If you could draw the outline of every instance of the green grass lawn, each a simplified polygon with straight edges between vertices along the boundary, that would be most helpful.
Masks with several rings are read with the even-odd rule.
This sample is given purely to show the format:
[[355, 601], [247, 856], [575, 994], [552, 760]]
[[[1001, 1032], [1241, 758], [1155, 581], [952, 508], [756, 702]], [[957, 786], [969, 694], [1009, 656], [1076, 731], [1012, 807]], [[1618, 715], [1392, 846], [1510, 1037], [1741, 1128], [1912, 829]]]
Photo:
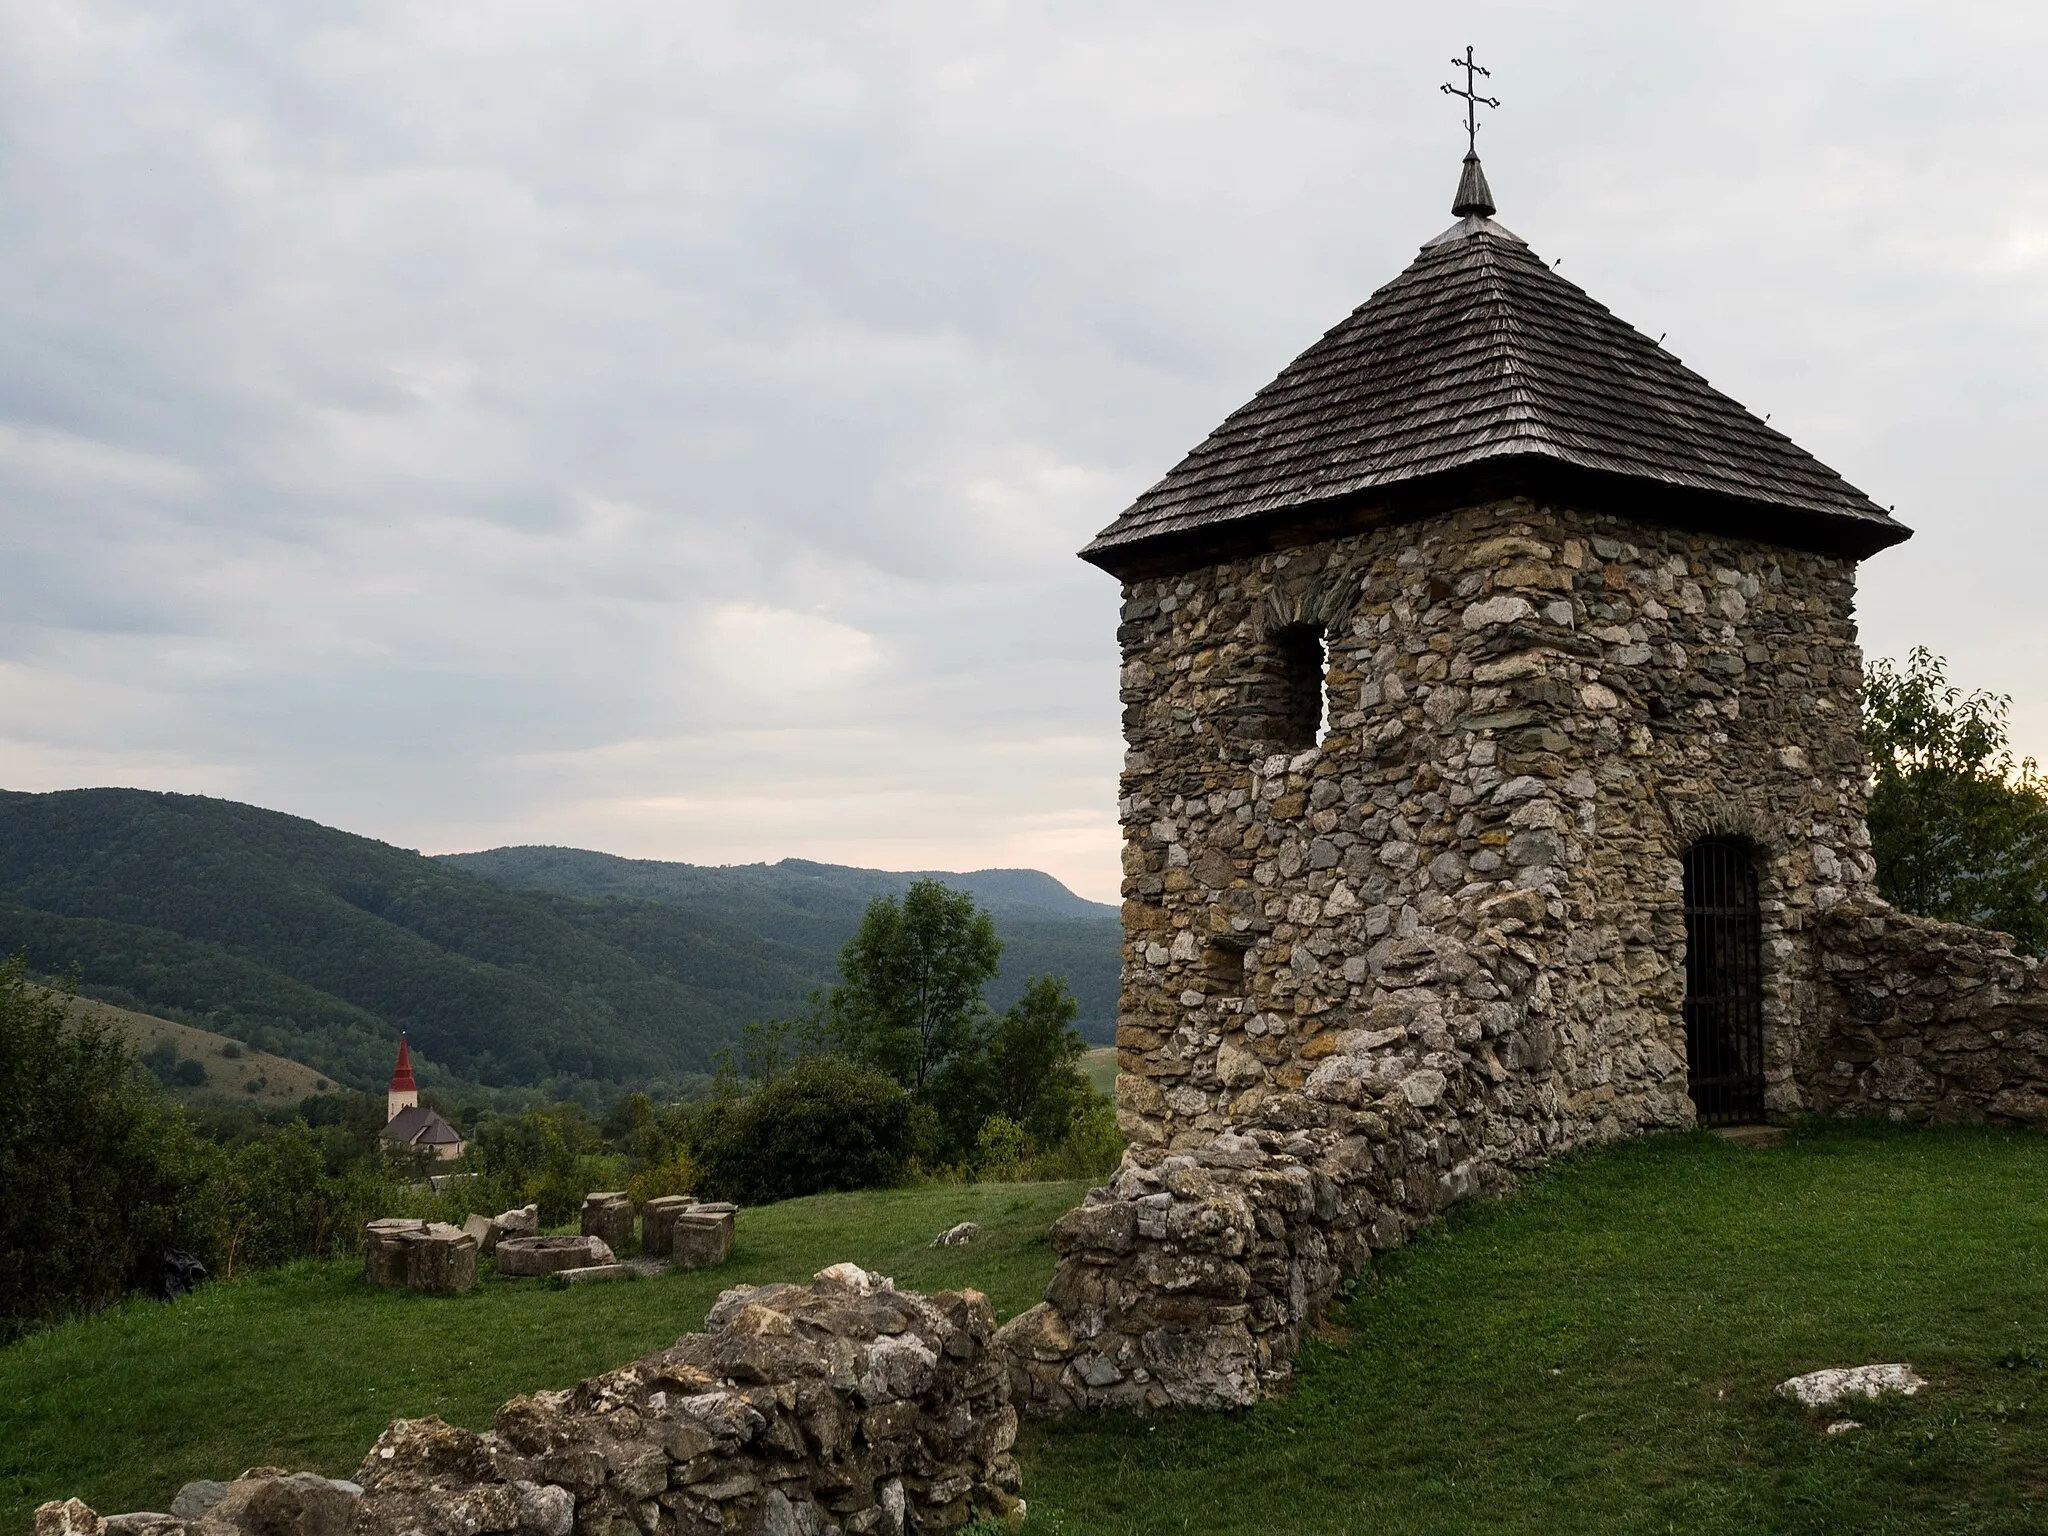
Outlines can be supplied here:
[[[1810, 1129], [1779, 1149], [1743, 1150], [1706, 1135], [1641, 1142], [1567, 1160], [1506, 1201], [1462, 1210], [1382, 1268], [1303, 1357], [1290, 1395], [1241, 1414], [1092, 1419], [1029, 1427], [1021, 1447], [1032, 1530], [1052, 1533], [1257, 1532], [2041, 1532], [2048, 1526], [2048, 1138], [1994, 1132]], [[718, 1288], [747, 1279], [798, 1278], [848, 1257], [922, 1287], [980, 1285], [1006, 1317], [1035, 1300], [1052, 1268], [1042, 1233], [1079, 1185], [949, 1187], [824, 1198], [744, 1213], [734, 1263], [714, 1273], [554, 1292], [529, 1281], [446, 1299], [375, 1294], [343, 1266], [307, 1266], [211, 1288], [172, 1307], [134, 1306], [0, 1350], [0, 1530], [18, 1531], [39, 1499], [77, 1492], [102, 1511], [163, 1505], [179, 1481], [268, 1461], [344, 1472], [390, 1416], [432, 1413], [481, 1426], [504, 1397], [617, 1365], [697, 1325]], [[1842, 1437], [1770, 1391], [1783, 1377], [1819, 1366], [1909, 1360], [1933, 1383], [1919, 1398], [1847, 1410], [1867, 1427]], [[929, 1236], [968, 1217], [989, 1229], [969, 1248], [929, 1250]]]
[[[1741, 1150], [1708, 1135], [1656, 1139], [1566, 1161], [1505, 1202], [1466, 1209], [1381, 1267], [1380, 1283], [1340, 1311], [1330, 1338], [1306, 1350], [1292, 1394], [1243, 1414], [1070, 1422], [1030, 1430], [1022, 1451], [1034, 1527], [1050, 1533], [1337, 1532], [2042, 1532], [2048, 1525], [2048, 1138], [2001, 1133], [1815, 1128], [1776, 1150]], [[1844, 1410], [1866, 1428], [1829, 1439], [1825, 1422], [1772, 1395], [1776, 1381], [1821, 1366], [1904, 1360], [1932, 1382], [1919, 1397]]]

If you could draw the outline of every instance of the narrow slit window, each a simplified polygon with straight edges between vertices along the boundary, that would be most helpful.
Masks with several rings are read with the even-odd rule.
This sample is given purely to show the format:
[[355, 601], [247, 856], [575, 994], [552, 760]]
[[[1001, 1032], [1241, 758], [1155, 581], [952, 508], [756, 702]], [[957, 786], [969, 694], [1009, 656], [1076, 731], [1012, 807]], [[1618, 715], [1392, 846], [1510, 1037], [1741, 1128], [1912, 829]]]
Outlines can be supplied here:
[[1275, 737], [1284, 750], [1297, 751], [1318, 745], [1328, 731], [1328, 705], [1326, 681], [1327, 654], [1324, 628], [1318, 624], [1301, 623], [1286, 626], [1275, 633], [1283, 692]]

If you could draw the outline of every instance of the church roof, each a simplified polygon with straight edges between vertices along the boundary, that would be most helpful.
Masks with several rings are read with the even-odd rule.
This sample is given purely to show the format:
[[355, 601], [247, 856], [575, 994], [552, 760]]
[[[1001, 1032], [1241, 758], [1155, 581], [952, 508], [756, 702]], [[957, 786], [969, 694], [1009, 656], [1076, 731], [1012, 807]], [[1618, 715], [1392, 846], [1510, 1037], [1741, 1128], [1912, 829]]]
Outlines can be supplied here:
[[1260, 390], [1082, 551], [1083, 557], [1119, 575], [1189, 567], [1308, 526], [1312, 536], [1512, 494], [1532, 494], [1635, 517], [1862, 558], [1911, 535], [1879, 505], [1564, 278], [1492, 217], [1491, 197], [1475, 156], [1468, 158], [1455, 206], [1460, 221], [1424, 246], [1415, 260]]
[[389, 1086], [390, 1092], [416, 1091], [417, 1085], [411, 1066], [406, 1035], [402, 1032], [399, 1050], [393, 1074]]
[[385, 1139], [416, 1146], [434, 1146], [461, 1143], [463, 1139], [460, 1133], [435, 1110], [414, 1104], [403, 1109], [387, 1123], [379, 1135]]

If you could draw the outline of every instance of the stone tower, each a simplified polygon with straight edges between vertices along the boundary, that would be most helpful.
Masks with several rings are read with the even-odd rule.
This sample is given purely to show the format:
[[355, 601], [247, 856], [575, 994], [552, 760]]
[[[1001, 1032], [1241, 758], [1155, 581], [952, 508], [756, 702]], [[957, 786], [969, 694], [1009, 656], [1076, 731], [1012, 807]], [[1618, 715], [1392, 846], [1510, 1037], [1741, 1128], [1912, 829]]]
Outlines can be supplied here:
[[1856, 562], [1909, 536], [1886, 511], [1567, 281], [1499, 222], [1476, 155], [1468, 158], [1448, 230], [1227, 420], [1082, 552], [1122, 582], [1124, 969], [1119, 1024], [1119, 1119], [1132, 1146], [1117, 1180], [1055, 1229], [1063, 1259], [1046, 1305], [1016, 1323], [1032, 1406], [1244, 1402], [1284, 1369], [1299, 1330], [1341, 1276], [1452, 1201], [1571, 1147], [1661, 1128], [1800, 1107], [1828, 1010], [1816, 915], [1870, 891], [1854, 594]]
[[402, 1031], [398, 1055], [387, 1092], [387, 1124], [398, 1117], [403, 1110], [417, 1106], [419, 1099], [417, 1084], [411, 1067], [408, 1040]]

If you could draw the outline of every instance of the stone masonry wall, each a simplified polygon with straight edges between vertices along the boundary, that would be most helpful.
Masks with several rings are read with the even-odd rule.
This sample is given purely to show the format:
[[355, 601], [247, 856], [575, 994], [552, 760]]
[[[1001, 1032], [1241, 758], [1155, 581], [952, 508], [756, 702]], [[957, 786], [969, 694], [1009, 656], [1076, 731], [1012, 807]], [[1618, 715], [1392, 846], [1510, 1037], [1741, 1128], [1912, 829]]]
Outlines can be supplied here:
[[[1127, 587], [1124, 615], [1126, 956], [1119, 1030], [1119, 1117], [1133, 1148], [1113, 1182], [1054, 1229], [1061, 1263], [1045, 1304], [1008, 1325], [1018, 1393], [1035, 1412], [1085, 1406], [1243, 1403], [1284, 1374], [1298, 1339], [1342, 1276], [1452, 1202], [1574, 1146], [1691, 1123], [1683, 1034], [1682, 850], [1708, 833], [1745, 838], [1759, 867], [1765, 919], [1769, 1103], [1796, 1110], [1823, 1009], [1816, 912], [1869, 890], [1851, 562], [1512, 500]], [[1289, 629], [1307, 622], [1327, 633], [1329, 732], [1319, 745], [1285, 750]]]
[[1983, 1122], [2048, 1127], [2048, 977], [2040, 960], [2014, 953], [2007, 936], [1901, 913], [1878, 901], [1860, 900], [1836, 904], [1821, 917], [1824, 964], [1834, 983], [1831, 1021], [1803, 1075], [1813, 1109], [1835, 1115], [1878, 1115], [1904, 1121]]
[[45, 1504], [36, 1515], [36, 1536], [742, 1536], [902, 1536], [993, 1519], [1012, 1526], [1023, 1520], [1007, 1374], [989, 1348], [995, 1320], [987, 1299], [974, 1290], [919, 1296], [847, 1263], [824, 1270], [810, 1283], [743, 1287], [723, 1293], [700, 1334], [573, 1388], [512, 1399], [481, 1435], [434, 1419], [393, 1421], [348, 1483], [264, 1467], [231, 1483], [188, 1484], [168, 1512], [99, 1516], [77, 1500]]

